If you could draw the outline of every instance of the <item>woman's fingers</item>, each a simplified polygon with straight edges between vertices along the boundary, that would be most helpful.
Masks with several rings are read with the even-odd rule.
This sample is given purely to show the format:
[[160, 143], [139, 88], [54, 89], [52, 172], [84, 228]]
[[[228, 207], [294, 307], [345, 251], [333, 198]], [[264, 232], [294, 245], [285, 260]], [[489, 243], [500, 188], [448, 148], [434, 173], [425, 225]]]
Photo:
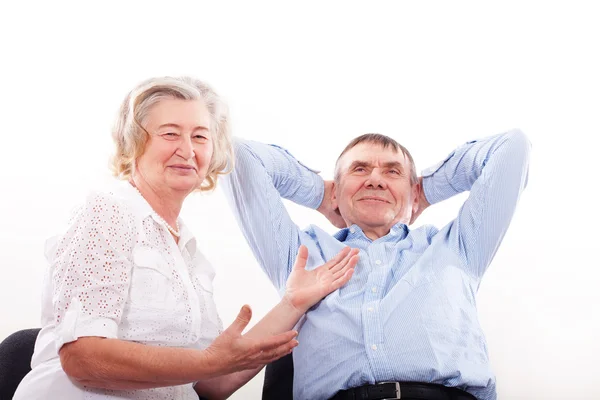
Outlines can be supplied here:
[[344, 247], [341, 251], [336, 254], [336, 256], [335, 256], [323, 265], [325, 268], [330, 269], [344, 260], [349, 253], [353, 250], [349, 247]]
[[295, 339], [297, 335], [297, 331], [289, 331], [284, 333], [261, 340], [259, 344], [258, 349], [263, 352], [269, 352], [279, 347], [293, 342], [298, 343]]
[[236, 336], [241, 335], [243, 331], [246, 327], [250, 321], [252, 316], [252, 311], [249, 305], [244, 305], [241, 309], [236, 318], [233, 322], [227, 329], [228, 331]]
[[298, 345], [298, 341], [296, 340], [297, 332], [293, 331], [289, 331], [266, 339], [262, 339], [257, 343], [251, 346], [250, 357], [253, 363], [265, 364], [280, 358], [289, 353]]
[[308, 250], [306, 246], [302, 245], [299, 248], [298, 254], [293, 268], [296, 269], [305, 269], [308, 257]]
[[289, 354], [298, 344], [297, 340], [293, 339], [287, 343], [270, 350], [271, 351], [266, 351], [261, 354], [261, 362], [268, 363], [278, 359], [285, 355]]
[[354, 272], [354, 267], [358, 261], [358, 256], [354, 256], [349, 264], [349, 268], [341, 275], [337, 277], [335, 277], [331, 284], [331, 291], [333, 291], [341, 287], [347, 283], [351, 278]]
[[343, 272], [348, 265], [353, 256], [358, 258], [359, 249], [352, 248], [340, 262], [334, 264], [329, 267], [329, 271], [334, 275], [338, 273]]

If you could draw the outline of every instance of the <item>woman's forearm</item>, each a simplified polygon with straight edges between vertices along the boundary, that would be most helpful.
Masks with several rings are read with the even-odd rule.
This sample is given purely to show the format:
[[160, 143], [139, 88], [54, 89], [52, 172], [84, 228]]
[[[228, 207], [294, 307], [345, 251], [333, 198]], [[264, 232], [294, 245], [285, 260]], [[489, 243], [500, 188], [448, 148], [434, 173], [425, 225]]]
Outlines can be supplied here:
[[246, 337], [255, 338], [279, 334], [291, 330], [297, 323], [304, 314], [305, 310], [299, 310], [293, 306], [285, 295], [276, 306], [272, 309], [253, 327], [245, 334]]
[[215, 376], [210, 359], [202, 350], [151, 346], [121, 340], [96, 337], [82, 337], [76, 341], [64, 345], [59, 352], [63, 369], [71, 377], [87, 386], [116, 389], [140, 389], [184, 384]]
[[[272, 309], [252, 328], [243, 336], [250, 338], [257, 338], [279, 334], [288, 331], [293, 328], [304, 314], [292, 306], [285, 296], [276, 306]], [[223, 376], [210, 379], [202, 379], [197, 382], [195, 388], [197, 393], [206, 398], [218, 400], [227, 398], [258, 374], [264, 366], [263, 364], [258, 368], [241, 371]]]
[[201, 396], [211, 400], [217, 400], [226, 399], [236, 391], [257, 375], [264, 366], [259, 367], [254, 369], [241, 371], [227, 375], [210, 379], [199, 380], [194, 387], [197, 393]]

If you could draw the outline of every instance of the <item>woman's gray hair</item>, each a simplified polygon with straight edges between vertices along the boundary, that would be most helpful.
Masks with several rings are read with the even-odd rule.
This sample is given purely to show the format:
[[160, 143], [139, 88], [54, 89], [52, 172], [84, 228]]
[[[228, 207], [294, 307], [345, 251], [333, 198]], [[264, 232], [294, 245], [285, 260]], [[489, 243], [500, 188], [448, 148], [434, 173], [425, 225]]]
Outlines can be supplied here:
[[204, 102], [209, 112], [211, 120], [210, 127], [213, 139], [213, 151], [206, 177], [200, 188], [201, 192], [215, 189], [218, 176], [231, 172], [233, 165], [233, 151], [227, 106], [211, 87], [199, 80], [185, 76], [183, 77], [162, 77], [149, 79], [139, 84], [127, 95], [120, 108], [113, 128], [112, 135], [116, 148], [115, 153], [111, 160], [111, 168], [114, 175], [122, 179], [129, 179], [133, 173], [136, 160], [143, 154], [149, 135], [143, 126], [151, 108], [160, 101], [169, 98], [185, 100], [200, 100]]

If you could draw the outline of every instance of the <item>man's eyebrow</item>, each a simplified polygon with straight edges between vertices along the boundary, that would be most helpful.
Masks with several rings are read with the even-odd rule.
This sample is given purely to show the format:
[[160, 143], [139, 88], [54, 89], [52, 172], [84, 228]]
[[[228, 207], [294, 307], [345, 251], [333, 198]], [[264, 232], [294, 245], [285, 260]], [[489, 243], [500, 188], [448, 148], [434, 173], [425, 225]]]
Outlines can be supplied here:
[[400, 162], [396, 161], [392, 161], [384, 163], [384, 167], [387, 168], [395, 168], [401, 170], [399, 171], [403, 171], [404, 170], [402, 165]]
[[369, 167], [370, 165], [370, 163], [366, 161], [356, 160], [352, 162], [348, 168], [350, 170], [354, 169], [358, 167]]
[[[348, 169], [350, 170], [354, 169], [358, 167], [370, 167], [372, 164], [369, 162], [360, 160], [356, 160], [351, 163], [351, 164]], [[395, 168], [401, 171], [404, 171], [403, 167], [401, 163], [397, 161], [388, 161], [390, 162], [385, 162], [383, 165], [384, 168]]]

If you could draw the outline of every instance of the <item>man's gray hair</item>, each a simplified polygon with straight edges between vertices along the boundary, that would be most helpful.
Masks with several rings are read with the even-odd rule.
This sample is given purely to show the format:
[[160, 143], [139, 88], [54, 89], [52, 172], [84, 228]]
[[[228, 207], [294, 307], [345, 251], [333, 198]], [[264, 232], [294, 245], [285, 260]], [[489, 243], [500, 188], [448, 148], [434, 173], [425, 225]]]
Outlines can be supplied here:
[[334, 179], [338, 183], [341, 171], [340, 170], [339, 162], [343, 155], [359, 144], [364, 143], [369, 143], [379, 145], [384, 149], [391, 147], [395, 152], [401, 152], [409, 161], [411, 170], [410, 175], [411, 184], [415, 184], [418, 183], [418, 178], [416, 173], [416, 169], [414, 161], [409, 151], [395, 140], [385, 135], [374, 133], [368, 133], [357, 137], [350, 142], [341, 153], [336, 161]]

